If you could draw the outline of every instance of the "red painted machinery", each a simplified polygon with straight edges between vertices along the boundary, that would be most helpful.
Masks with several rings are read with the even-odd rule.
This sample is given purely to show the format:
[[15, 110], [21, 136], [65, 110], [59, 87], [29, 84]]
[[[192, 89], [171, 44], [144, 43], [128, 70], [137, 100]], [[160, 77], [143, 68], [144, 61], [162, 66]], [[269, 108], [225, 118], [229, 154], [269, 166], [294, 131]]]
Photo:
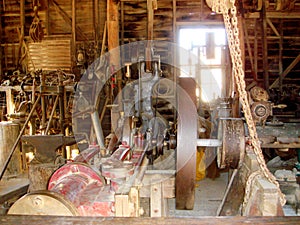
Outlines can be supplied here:
[[[102, 157], [98, 165], [90, 166], [86, 162], [93, 158], [95, 160], [99, 152], [99, 148], [90, 148], [84, 151], [72, 162], [66, 164], [54, 172], [49, 181], [47, 191], [40, 191], [27, 194], [17, 201], [10, 209], [8, 213], [13, 214], [53, 215], [55, 215], [106, 216], [107, 217], [115, 215], [115, 195], [119, 188], [127, 182], [129, 177], [133, 175], [143, 154], [138, 153], [129, 158], [130, 148], [125, 145], [121, 145], [109, 158]], [[126, 159], [134, 159], [131, 161]]]

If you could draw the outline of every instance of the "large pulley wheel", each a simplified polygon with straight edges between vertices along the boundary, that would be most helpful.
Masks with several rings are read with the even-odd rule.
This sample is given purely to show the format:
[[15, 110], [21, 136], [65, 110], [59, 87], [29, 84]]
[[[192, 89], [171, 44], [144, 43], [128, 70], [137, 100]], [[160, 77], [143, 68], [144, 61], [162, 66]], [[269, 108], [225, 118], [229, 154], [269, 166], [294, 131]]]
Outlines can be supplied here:
[[222, 169], [226, 168], [237, 169], [241, 164], [244, 158], [245, 148], [245, 135], [244, 124], [241, 118], [225, 118], [219, 120], [218, 129], [218, 138], [222, 144], [217, 150], [217, 159], [218, 167]]

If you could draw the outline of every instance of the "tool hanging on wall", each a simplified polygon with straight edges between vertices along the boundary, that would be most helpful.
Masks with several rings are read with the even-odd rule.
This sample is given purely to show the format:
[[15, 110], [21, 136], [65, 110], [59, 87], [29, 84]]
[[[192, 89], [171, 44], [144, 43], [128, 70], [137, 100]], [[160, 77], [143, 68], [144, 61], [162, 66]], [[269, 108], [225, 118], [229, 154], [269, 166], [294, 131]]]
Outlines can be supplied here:
[[40, 42], [43, 38], [44, 35], [43, 30], [40, 19], [39, 20], [38, 11], [38, 6], [39, 2], [38, 0], [34, 0], [33, 3], [33, 5], [34, 17], [29, 30], [29, 34], [33, 42]]

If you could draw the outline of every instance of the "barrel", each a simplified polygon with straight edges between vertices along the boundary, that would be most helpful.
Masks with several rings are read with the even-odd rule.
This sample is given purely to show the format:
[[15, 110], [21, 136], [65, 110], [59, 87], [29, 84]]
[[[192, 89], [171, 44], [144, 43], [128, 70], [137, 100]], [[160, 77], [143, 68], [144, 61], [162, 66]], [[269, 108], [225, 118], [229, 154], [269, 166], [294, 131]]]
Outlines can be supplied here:
[[[17, 124], [7, 121], [1, 121], [0, 124], [0, 165], [3, 166], [8, 157], [13, 146], [19, 134], [20, 130], [19, 124]], [[13, 155], [12, 156], [4, 174], [3, 178], [7, 178], [14, 177], [20, 175], [21, 171], [21, 164], [22, 166], [21, 160], [20, 145], [18, 145], [15, 150]]]

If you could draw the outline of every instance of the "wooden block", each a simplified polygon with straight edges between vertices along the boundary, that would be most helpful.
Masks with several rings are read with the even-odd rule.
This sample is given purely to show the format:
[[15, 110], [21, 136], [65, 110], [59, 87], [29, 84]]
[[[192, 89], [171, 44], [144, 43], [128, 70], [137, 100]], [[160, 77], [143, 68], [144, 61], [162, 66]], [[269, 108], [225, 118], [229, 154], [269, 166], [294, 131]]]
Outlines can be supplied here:
[[244, 163], [246, 164], [250, 171], [253, 171], [251, 172], [258, 170], [259, 168], [259, 167], [256, 157], [254, 153], [247, 153], [245, 156], [245, 158]]
[[136, 187], [132, 187], [130, 190], [129, 194], [129, 198], [133, 208], [132, 208], [133, 210], [131, 214], [131, 217], [139, 217], [140, 215], [140, 203], [139, 192], [137, 188]]
[[160, 182], [156, 183], [153, 183], [151, 186], [151, 187], [150, 206], [150, 216], [153, 217], [161, 217], [163, 213], [162, 210], [163, 209], [162, 204], [163, 199], [162, 190], [162, 183]]
[[280, 203], [280, 200], [279, 193], [276, 186], [265, 179], [259, 178], [254, 181], [254, 185], [251, 189], [251, 195], [249, 200], [248, 201], [246, 206], [243, 211], [243, 215], [246, 216], [282, 216], [284, 215], [282, 207]]
[[[130, 200], [130, 199], [129, 195], [116, 194], [115, 197], [115, 216], [118, 217], [134, 217], [135, 212], [134, 209], [134, 205]], [[133, 192], [132, 194], [134, 194]]]
[[140, 189], [140, 197], [145, 197], [149, 198], [150, 197], [151, 187], [151, 183], [154, 182], [162, 182], [163, 194], [164, 198], [174, 198], [175, 196], [175, 179], [174, 175], [160, 174], [154, 174], [150, 173], [152, 174], [145, 174], [145, 175], [142, 182], [143, 184]]

